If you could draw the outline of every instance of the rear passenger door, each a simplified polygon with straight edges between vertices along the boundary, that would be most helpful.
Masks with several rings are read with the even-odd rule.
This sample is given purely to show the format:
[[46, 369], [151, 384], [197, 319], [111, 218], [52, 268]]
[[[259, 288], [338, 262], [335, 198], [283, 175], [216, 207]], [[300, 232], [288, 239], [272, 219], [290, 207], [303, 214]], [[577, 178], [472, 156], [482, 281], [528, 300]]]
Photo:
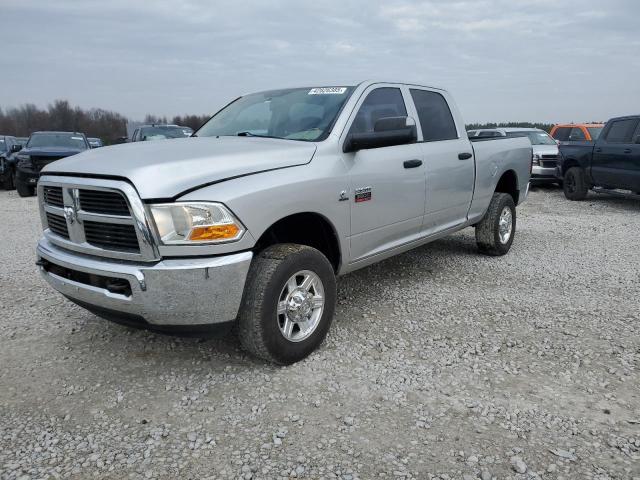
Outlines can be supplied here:
[[426, 185], [425, 214], [422, 231], [425, 236], [461, 224], [466, 220], [473, 194], [475, 178], [475, 168], [472, 148], [468, 139], [460, 135], [448, 100], [441, 91], [411, 86], [409, 90], [414, 104], [419, 125], [419, 143], [426, 171]]
[[637, 167], [634, 157], [636, 146], [633, 142], [634, 134], [640, 122], [636, 117], [611, 121], [603, 135], [595, 145], [592, 161], [591, 174], [595, 184], [601, 186], [614, 188], [635, 189], [634, 173]]

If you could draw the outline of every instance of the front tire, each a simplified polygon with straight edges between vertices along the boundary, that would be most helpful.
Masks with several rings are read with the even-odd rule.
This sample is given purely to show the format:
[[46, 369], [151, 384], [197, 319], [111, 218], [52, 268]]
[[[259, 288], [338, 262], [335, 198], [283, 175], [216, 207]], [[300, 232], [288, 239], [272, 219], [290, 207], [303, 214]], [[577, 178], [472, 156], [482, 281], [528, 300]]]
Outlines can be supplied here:
[[333, 267], [321, 252], [311, 247], [294, 244], [279, 244], [268, 247], [255, 257], [249, 271], [238, 319], [238, 332], [242, 346], [253, 355], [274, 363], [285, 365], [294, 363], [308, 356], [322, 343], [330, 327], [336, 304], [336, 285]]
[[583, 200], [587, 197], [588, 191], [588, 187], [584, 170], [579, 167], [570, 167], [564, 175], [563, 189], [566, 198], [573, 201], [578, 201]]
[[25, 185], [17, 181], [16, 186], [17, 192], [20, 197], [29, 197], [34, 196], [35, 192], [34, 188], [27, 185]]
[[501, 256], [506, 254], [510, 250], [516, 231], [516, 211], [515, 204], [511, 195], [504, 193], [494, 193], [486, 214], [483, 218], [476, 226], [475, 234], [476, 238], [476, 242], [480, 253], [492, 256]]

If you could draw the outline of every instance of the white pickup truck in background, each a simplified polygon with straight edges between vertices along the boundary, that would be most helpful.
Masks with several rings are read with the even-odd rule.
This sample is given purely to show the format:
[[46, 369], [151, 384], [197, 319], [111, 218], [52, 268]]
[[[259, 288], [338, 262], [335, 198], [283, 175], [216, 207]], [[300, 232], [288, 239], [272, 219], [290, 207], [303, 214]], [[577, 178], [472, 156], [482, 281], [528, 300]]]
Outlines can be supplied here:
[[509, 251], [516, 231], [516, 206], [527, 197], [533, 151], [527, 138], [468, 139], [461, 117], [450, 95], [442, 89], [402, 83], [365, 82], [355, 86], [282, 89], [246, 95], [230, 102], [190, 138], [160, 142], [142, 142], [91, 150], [45, 167], [37, 188], [45, 233], [37, 248], [39, 268], [49, 283], [66, 297], [104, 318], [159, 330], [175, 327], [197, 329], [237, 323], [241, 342], [253, 354], [283, 365], [301, 360], [321, 344], [330, 326], [336, 301], [336, 277], [473, 225], [480, 253], [502, 255]]

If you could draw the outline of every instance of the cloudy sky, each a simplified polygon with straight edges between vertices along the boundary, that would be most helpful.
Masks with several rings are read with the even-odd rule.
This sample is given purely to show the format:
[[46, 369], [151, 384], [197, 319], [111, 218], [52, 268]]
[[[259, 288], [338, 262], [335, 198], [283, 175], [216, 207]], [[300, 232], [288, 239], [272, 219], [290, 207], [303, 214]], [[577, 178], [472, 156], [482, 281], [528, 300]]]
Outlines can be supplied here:
[[389, 1], [179, 0], [0, 0], [0, 46], [0, 106], [5, 107], [30, 102], [43, 107], [56, 98], [68, 99], [74, 104], [115, 110], [137, 120], [147, 113], [170, 116], [187, 113], [208, 114], [241, 93], [279, 87], [353, 84], [365, 79], [397, 80], [445, 87], [453, 93], [467, 122], [484, 121], [582, 121], [606, 119], [616, 115], [640, 113], [640, 2], [636, 0], [551, 0]]

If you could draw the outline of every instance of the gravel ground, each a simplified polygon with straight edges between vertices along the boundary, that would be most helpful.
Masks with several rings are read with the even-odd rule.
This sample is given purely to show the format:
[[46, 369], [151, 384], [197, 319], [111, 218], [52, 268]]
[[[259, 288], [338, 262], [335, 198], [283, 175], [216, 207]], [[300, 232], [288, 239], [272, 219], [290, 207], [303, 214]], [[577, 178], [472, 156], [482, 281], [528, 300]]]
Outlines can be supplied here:
[[471, 229], [342, 278], [338, 283], [339, 303], [330, 336], [318, 352], [299, 364], [279, 369], [244, 355], [232, 336], [206, 340], [176, 338], [129, 329], [99, 319], [68, 302], [45, 285], [34, 268], [34, 245], [40, 230], [35, 199], [21, 199], [13, 192], [0, 192], [0, 262], [0, 479], [54, 478], [301, 478], [580, 479], [640, 479], [640, 316], [638, 235], [640, 231], [640, 202], [594, 195], [581, 204], [566, 201], [559, 190], [540, 189], [519, 209], [518, 232], [510, 254], [499, 259], [477, 255]]

